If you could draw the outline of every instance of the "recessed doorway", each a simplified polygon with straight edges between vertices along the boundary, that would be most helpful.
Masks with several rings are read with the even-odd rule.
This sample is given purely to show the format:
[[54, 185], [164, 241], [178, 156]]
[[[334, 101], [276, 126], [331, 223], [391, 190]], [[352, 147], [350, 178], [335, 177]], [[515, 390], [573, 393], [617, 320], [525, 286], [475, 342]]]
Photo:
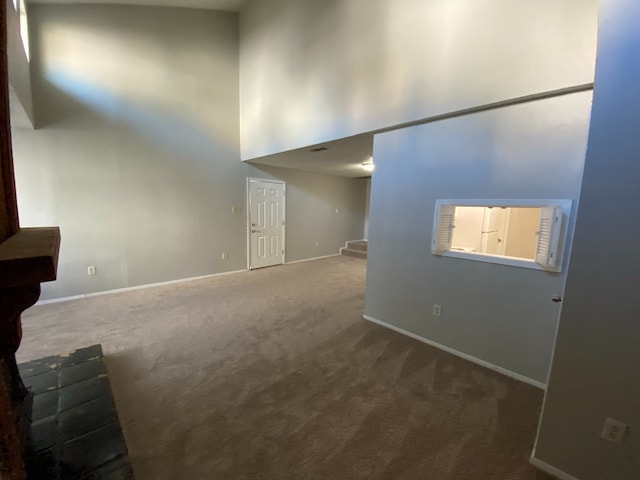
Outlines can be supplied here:
[[286, 187], [285, 182], [248, 178], [248, 268], [253, 269], [282, 264], [285, 262], [285, 201]]

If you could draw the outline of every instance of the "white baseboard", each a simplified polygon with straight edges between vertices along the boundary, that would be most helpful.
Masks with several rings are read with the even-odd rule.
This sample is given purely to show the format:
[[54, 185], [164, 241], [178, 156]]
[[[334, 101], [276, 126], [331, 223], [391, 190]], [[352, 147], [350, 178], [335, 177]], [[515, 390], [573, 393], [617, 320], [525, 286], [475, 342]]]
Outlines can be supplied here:
[[[227, 275], [245, 272], [248, 270], [237, 270], [233, 271], [219, 273], [162, 282], [122, 288], [90, 293], [39, 301], [34, 305], [43, 305], [63, 302], [105, 295], [155, 287], [168, 285], [196, 280], [204, 279]], [[291, 264], [304, 262], [339, 256], [339, 254], [333, 254], [329, 255], [305, 259], [288, 262], [286, 264]]]
[[155, 283], [135, 286], [90, 293], [39, 301], [34, 305], [43, 305], [63, 302], [93, 297], [143, 289], [180, 283], [197, 280], [229, 275], [239, 273], [245, 272], [248, 270], [238, 270], [232, 271], [186, 278]]
[[323, 259], [333, 257], [339, 256], [339, 254], [331, 254], [329, 255], [321, 256], [299, 260], [286, 262], [286, 264], [293, 264], [311, 261]]
[[530, 463], [535, 467], [544, 472], [560, 480], [578, 480], [577, 478], [570, 475], [532, 456], [530, 459]]
[[368, 240], [366, 239], [357, 239], [353, 240], [349, 240], [345, 242], [345, 247], [340, 247], [342, 248], [346, 248], [346, 245], [351, 242], [359, 242], [364, 241], [368, 242]]
[[365, 314], [362, 317], [371, 322], [390, 329], [414, 339], [469, 361], [476, 364], [495, 371], [509, 377], [546, 391], [546, 384], [518, 373], [509, 370], [472, 356], [428, 339]]

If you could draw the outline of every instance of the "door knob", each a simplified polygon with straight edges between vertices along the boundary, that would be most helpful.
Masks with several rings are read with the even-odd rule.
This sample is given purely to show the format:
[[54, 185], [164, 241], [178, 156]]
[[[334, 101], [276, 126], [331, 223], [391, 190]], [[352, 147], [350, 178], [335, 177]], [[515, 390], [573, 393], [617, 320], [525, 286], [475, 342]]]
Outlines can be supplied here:
[[257, 233], [261, 231], [262, 230], [252, 229], [251, 232], [253, 233]]
[[553, 296], [552, 299], [553, 302], [556, 303], [561, 303], [562, 301], [562, 297], [560, 296]]

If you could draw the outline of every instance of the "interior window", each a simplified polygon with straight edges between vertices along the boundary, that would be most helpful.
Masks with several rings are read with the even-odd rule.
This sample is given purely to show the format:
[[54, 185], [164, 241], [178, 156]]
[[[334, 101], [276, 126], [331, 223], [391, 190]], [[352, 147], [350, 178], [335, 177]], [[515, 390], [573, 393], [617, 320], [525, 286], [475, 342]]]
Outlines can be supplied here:
[[18, 0], [19, 3], [16, 4], [16, 0], [14, 0], [14, 6], [16, 7], [20, 17], [20, 33], [27, 60], [29, 60], [30, 56], [29, 39], [28, 26], [27, 13], [27, 9], [25, 0]]
[[539, 268], [559, 272], [562, 266], [562, 245], [564, 238], [564, 232], [571, 204], [570, 200], [554, 201], [491, 201], [438, 200], [436, 206], [432, 254], [458, 257], [481, 261], [531, 268]]
[[455, 210], [453, 235], [451, 250], [474, 252], [513, 257], [534, 260], [537, 246], [539, 222], [541, 211], [540, 207], [489, 207], [457, 206]]

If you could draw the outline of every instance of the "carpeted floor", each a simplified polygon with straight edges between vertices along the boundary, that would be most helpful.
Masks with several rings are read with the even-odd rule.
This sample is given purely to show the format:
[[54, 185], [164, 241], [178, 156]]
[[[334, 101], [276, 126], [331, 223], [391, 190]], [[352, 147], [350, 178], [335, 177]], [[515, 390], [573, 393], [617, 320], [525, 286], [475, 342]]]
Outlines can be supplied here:
[[330, 479], [535, 480], [550, 479], [528, 465], [543, 392], [363, 320], [365, 261], [348, 257], [332, 258], [73, 301], [33, 307], [23, 315], [24, 333], [19, 362], [99, 343], [103, 344], [113, 390], [137, 480], [253, 479], [302, 480]]

